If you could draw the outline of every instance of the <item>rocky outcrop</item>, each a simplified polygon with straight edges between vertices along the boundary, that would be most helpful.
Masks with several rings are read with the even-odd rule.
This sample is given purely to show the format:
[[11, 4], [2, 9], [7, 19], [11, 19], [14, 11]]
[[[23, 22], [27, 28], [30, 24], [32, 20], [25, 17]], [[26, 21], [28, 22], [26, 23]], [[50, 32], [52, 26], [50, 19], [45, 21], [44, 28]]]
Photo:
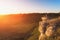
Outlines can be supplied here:
[[[58, 27], [60, 29], [60, 15], [59, 17], [50, 19], [51, 20], [47, 20], [46, 24], [47, 23], [49, 24], [42, 30], [40, 29], [44, 27], [42, 26], [46, 26], [43, 24], [41, 27], [41, 24], [39, 30], [41, 31], [45, 31], [44, 32], [44, 34], [40, 32], [41, 33], [39, 39], [40, 40], [47, 40], [47, 38], [51, 37], [52, 38], [57, 36], [57, 31], [59, 31], [60, 31], [60, 30], [58, 30]], [[59, 32], [58, 33], [60, 36]], [[42, 23], [43, 23], [43, 22], [42, 21]], [[45, 22], [44, 21], [44, 23], [45, 23]], [[45, 29], [46, 30], [44, 30], [44, 29]]]

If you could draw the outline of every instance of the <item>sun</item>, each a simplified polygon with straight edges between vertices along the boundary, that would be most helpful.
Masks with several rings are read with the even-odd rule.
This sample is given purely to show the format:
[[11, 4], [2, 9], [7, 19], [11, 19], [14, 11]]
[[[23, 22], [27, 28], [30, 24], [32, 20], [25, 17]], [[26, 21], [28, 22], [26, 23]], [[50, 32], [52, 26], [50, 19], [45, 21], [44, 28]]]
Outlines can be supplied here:
[[3, 5], [1, 6], [0, 7], [0, 15], [5, 15], [14, 14], [18, 14], [17, 9], [10, 6], [4, 5], [6, 6]]
[[7, 13], [0, 13], [0, 17], [2, 15], [10, 15]]
[[[18, 8], [17, 4], [10, 1], [0, 1], [0, 15], [4, 15], [15, 14], [19, 13], [20, 11], [18, 13]], [[15, 4], [16, 4], [16, 5], [15, 6]]]

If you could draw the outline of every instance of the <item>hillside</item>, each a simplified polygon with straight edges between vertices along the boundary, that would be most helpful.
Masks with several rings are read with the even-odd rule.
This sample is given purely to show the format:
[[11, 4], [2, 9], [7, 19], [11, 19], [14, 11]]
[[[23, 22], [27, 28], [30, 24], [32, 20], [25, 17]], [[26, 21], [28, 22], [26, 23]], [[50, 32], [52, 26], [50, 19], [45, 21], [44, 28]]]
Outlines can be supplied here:
[[[24, 40], [25, 39], [25, 40], [30, 40], [30, 39], [32, 40], [37, 40], [38, 39], [38, 35], [39, 35], [38, 28], [39, 27], [39, 23], [41, 21], [41, 17], [47, 15], [50, 19], [57, 18], [58, 16], [60, 16], [60, 14], [58, 14], [56, 13], [55, 15], [54, 13], [49, 13], [49, 14], [46, 14], [46, 13], [40, 14], [40, 13], [32, 13], [32, 14], [12, 14], [12, 15], [5, 15], [5, 16], [0, 16], [0, 40]], [[32, 37], [29, 36], [32, 36]], [[30, 38], [33, 38], [33, 39]], [[31, 35], [31, 34], [33, 34]], [[35, 38], [35, 37], [37, 37]], [[37, 38], [37, 39], [36, 38]]]

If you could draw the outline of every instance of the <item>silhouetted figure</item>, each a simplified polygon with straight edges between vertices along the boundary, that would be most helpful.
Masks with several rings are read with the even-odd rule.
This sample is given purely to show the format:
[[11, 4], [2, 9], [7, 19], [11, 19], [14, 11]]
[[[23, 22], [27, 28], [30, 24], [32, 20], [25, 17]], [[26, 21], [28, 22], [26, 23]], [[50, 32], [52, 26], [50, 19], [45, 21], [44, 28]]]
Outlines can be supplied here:
[[45, 40], [45, 36], [46, 28], [48, 24], [47, 20], [49, 19], [45, 16], [41, 18], [43, 19], [42, 20], [39, 24], [39, 31], [40, 33], [39, 40]]

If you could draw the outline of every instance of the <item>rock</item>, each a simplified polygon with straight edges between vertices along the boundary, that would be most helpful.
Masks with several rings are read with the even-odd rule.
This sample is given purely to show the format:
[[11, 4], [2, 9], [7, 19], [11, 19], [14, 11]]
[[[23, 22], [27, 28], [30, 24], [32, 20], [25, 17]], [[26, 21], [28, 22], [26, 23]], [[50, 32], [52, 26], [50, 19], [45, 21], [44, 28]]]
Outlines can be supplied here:
[[[59, 24], [60, 24], [60, 17], [57, 18], [51, 19], [46, 22], [49, 24], [46, 27], [42, 27], [46, 25], [42, 24], [42, 26], [40, 24], [39, 29], [41, 34], [40, 34], [39, 40], [46, 40], [46, 38], [50, 38], [51, 39], [51, 38], [54, 39], [58, 35], [57, 32], [59, 33], [60, 32], [58, 29], [58, 28], [60, 29], [60, 27], [57, 26], [60, 26]], [[45, 33], [42, 33], [43, 30]], [[43, 22], [42, 23], [43, 23]], [[45, 23], [45, 22], [44, 22]], [[45, 29], [45, 30], [44, 30]], [[58, 31], [57, 30], [58, 30]], [[59, 31], [59, 32], [58, 31]], [[47, 36], [47, 37], [46, 37]]]
[[44, 34], [39, 36], [39, 40], [46, 40], [46, 35]]

